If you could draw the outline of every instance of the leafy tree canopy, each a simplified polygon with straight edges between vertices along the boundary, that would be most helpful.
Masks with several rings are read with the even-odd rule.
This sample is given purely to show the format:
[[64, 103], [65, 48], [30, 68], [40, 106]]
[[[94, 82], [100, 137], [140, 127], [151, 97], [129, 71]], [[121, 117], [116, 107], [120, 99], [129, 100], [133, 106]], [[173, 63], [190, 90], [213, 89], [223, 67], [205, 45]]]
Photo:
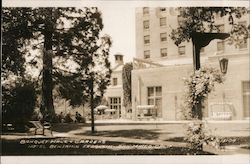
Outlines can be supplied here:
[[[109, 49], [111, 45], [111, 38], [107, 35], [101, 37], [100, 32], [103, 28], [101, 13], [97, 8], [88, 8], [83, 8], [2, 8], [2, 22], [3, 44], [3, 80], [8, 80], [10, 75], [20, 75], [26, 72], [33, 74], [35, 68], [39, 69], [40, 74], [37, 80], [40, 81], [41, 75], [46, 76], [42, 73], [49, 67], [50, 72], [52, 79], [52, 87], [48, 87], [49, 83], [45, 83], [45, 88], [56, 88], [58, 93], [64, 98], [70, 100], [71, 105], [79, 105], [88, 100], [89, 86], [90, 79], [94, 79], [95, 83], [95, 92], [97, 97], [101, 96], [109, 83], [109, 78], [111, 73], [109, 60], [108, 62]], [[50, 61], [52, 65], [47, 65]]]

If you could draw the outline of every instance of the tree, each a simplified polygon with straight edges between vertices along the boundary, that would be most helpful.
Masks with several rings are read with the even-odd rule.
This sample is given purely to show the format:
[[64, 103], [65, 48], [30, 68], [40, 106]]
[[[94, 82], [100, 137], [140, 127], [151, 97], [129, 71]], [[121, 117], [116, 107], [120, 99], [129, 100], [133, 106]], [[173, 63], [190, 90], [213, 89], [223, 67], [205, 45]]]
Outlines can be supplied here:
[[185, 41], [190, 41], [192, 32], [222, 32], [217, 24], [216, 26], [216, 24], [215, 20], [217, 16], [222, 17], [228, 20], [228, 22], [231, 26], [230, 37], [229, 41], [232, 43], [234, 42], [236, 46], [239, 46], [243, 41], [244, 43], [249, 36], [250, 36], [249, 29], [250, 31], [250, 25], [245, 25], [237, 22], [236, 20], [241, 18], [242, 16], [250, 13], [250, 9], [243, 7], [185, 7], [181, 7], [179, 8], [178, 9], [180, 14], [178, 18], [179, 18], [179, 25], [180, 26], [175, 29], [173, 29], [170, 36], [174, 40], [176, 45], [178, 45]]
[[3, 100], [2, 104], [3, 110], [3, 122], [6, 123], [10, 123], [8, 122], [14, 123], [15, 126], [20, 125], [20, 126], [25, 124], [31, 117], [34, 111], [34, 110], [36, 103], [36, 95], [37, 95], [35, 87], [36, 87], [34, 82], [31, 82], [31, 80], [24, 79], [20, 79], [16, 81], [11, 83], [11, 85], [6, 85], [2, 88], [4, 93], [2, 101]]
[[[13, 72], [21, 72], [26, 67], [24, 54], [31, 58], [29, 63], [41, 69], [42, 81], [42, 91], [41, 110], [51, 116], [54, 114], [53, 95], [53, 90], [54, 86], [58, 86], [58, 91], [62, 97], [70, 100], [71, 105], [79, 105], [88, 100], [90, 91], [89, 86], [89, 81], [95, 80], [96, 83], [95, 88], [100, 95], [104, 92], [109, 81], [109, 77], [111, 72], [110, 68], [110, 64], [108, 60], [109, 50], [111, 43], [109, 36], [100, 37], [100, 32], [103, 28], [101, 14], [97, 8], [85, 8], [80, 9], [74, 8], [3, 8], [2, 12], [3, 16], [3, 44], [7, 46], [3, 46], [3, 63], [6, 63], [4, 69], [6, 73], [6, 78], [9, 70]], [[98, 70], [96, 64], [101, 63], [99, 67], [103, 70], [101, 73], [89, 73], [94, 69]], [[21, 59], [20, 67], [14, 68], [19, 61], [14, 59], [16, 56]], [[14, 39], [14, 43], [9, 46], [7, 45]], [[12, 60], [10, 65], [8, 60]]]
[[132, 88], [131, 85], [131, 73], [133, 69], [133, 65], [132, 63], [128, 63], [124, 65], [122, 72], [123, 89], [123, 103], [126, 108], [127, 109], [131, 108], [131, 102], [132, 98], [131, 93]]

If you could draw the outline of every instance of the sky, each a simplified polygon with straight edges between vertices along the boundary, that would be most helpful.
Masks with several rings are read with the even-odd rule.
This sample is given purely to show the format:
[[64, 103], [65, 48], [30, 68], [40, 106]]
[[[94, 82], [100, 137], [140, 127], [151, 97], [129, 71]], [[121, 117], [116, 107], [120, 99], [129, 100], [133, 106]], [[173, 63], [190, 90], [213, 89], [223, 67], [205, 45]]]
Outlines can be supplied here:
[[100, 6], [99, 9], [102, 13], [103, 22], [104, 26], [102, 34], [107, 34], [111, 36], [113, 42], [110, 51], [110, 60], [113, 64], [114, 60], [114, 54], [119, 53], [120, 53], [125, 56], [124, 57], [124, 61], [127, 62], [131, 62], [133, 58], [134, 56], [135, 58], [135, 8], [127, 6], [122, 7], [120, 7], [109, 5], [105, 6]]

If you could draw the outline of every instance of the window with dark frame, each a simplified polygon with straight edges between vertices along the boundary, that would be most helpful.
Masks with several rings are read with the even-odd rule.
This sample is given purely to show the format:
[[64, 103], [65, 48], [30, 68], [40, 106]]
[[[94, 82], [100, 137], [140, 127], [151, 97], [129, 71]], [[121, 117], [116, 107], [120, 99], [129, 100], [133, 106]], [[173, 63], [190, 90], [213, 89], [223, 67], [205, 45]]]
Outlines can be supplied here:
[[225, 44], [223, 40], [219, 41], [217, 41], [217, 51], [222, 52], [223, 52], [225, 48]]
[[166, 24], [166, 17], [162, 17], [161, 19], [160, 17], [160, 26], [165, 26]]
[[152, 105], [156, 106], [157, 111], [156, 112], [156, 116], [158, 117], [162, 117], [162, 87], [160, 86], [153, 86], [151, 87], [147, 87], [147, 93], [148, 105]]
[[161, 42], [167, 41], [167, 33], [160, 33], [160, 38]]
[[113, 78], [113, 86], [119, 85], [118, 84], [118, 79], [117, 78]]
[[[247, 48], [247, 44], [248, 46], [247, 42], [248, 44], [247, 40], [242, 40], [241, 42], [240, 40], [239, 49], [243, 49]], [[237, 23], [241, 26], [245, 26], [246, 28], [247, 22], [245, 21], [241, 21], [243, 22], [239, 22]]]
[[225, 27], [224, 24], [219, 24], [221, 25], [217, 25], [218, 31], [219, 33], [223, 33], [225, 31]]
[[146, 50], [145, 52], [144, 50], [144, 59], [146, 59], [150, 58], [150, 50]]
[[180, 15], [177, 16], [178, 25], [181, 26], [184, 24], [184, 18]]
[[166, 8], [164, 7], [160, 7], [160, 11], [163, 12], [167, 11], [166, 10]]
[[115, 109], [117, 113], [118, 111], [119, 113], [119, 118], [121, 115], [121, 98], [119, 97], [110, 97], [109, 100], [109, 105], [110, 109]]
[[149, 14], [149, 7], [143, 7], [143, 15]]
[[149, 44], [150, 42], [150, 37], [151, 36], [147, 35], [145, 36], [144, 37], [144, 44]]
[[186, 55], [185, 54], [185, 46], [179, 46], [178, 48], [178, 52], [180, 56]]
[[161, 50], [161, 57], [166, 57], [167, 55], [167, 48], [161, 48], [160, 52]]
[[149, 29], [149, 24], [150, 26], [149, 21], [150, 20], [146, 20], [144, 21], [143, 22], [143, 28], [145, 29]]

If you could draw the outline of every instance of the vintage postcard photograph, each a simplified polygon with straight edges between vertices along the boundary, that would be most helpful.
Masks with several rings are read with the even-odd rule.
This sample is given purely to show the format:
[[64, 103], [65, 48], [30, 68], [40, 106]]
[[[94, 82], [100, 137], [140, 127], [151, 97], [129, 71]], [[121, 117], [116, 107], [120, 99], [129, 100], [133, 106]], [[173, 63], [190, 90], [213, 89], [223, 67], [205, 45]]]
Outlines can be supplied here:
[[238, 163], [249, 163], [250, 145], [250, 71], [249, 67], [250, 59], [250, 10], [249, 1], [220, 1], [204, 5], [203, 1], [127, 1], [17, 1], [4, 0], [2, 8], [1, 43], [1, 89], [2, 93], [1, 156], [12, 160], [15, 156], [29, 157], [42, 156], [49, 157], [58, 156], [87, 156], [120, 157], [124, 160], [139, 156], [143, 162], [149, 156], [155, 156], [151, 162], [157, 163], [157, 157], [167, 157], [163, 163], [167, 162], [168, 157], [183, 159], [191, 157], [195, 159], [199, 157], [231, 157], [236, 155], [241, 157]]

